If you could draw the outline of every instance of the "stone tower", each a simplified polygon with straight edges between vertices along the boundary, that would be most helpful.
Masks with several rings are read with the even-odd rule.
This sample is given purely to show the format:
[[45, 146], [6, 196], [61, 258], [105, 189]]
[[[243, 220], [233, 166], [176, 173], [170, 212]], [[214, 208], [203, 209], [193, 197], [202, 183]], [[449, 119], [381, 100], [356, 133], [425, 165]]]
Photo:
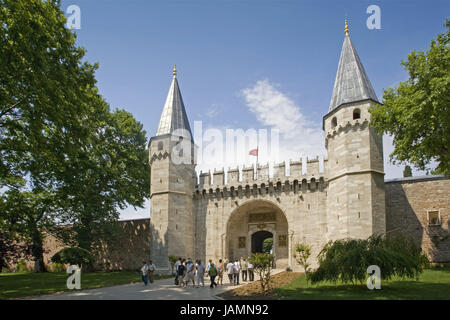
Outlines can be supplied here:
[[149, 146], [150, 180], [150, 232], [151, 236], [150, 257], [159, 271], [169, 271], [170, 267], [168, 256], [172, 255], [193, 258], [194, 250], [195, 221], [192, 196], [195, 185], [196, 176], [193, 152], [194, 146], [191, 130], [177, 80], [177, 71], [174, 67], [173, 78], [160, 120], [156, 135], [150, 139]]
[[347, 20], [345, 26], [345, 35], [329, 110], [323, 119], [323, 127], [326, 139], [325, 143], [328, 153], [328, 165], [327, 218], [327, 235], [329, 240], [345, 238], [366, 238], [374, 234], [380, 234], [386, 232], [385, 213], [385, 201], [383, 155], [382, 139], [373, 129], [369, 127], [370, 119], [369, 107], [379, 102], [356, 51], [349, 36]]

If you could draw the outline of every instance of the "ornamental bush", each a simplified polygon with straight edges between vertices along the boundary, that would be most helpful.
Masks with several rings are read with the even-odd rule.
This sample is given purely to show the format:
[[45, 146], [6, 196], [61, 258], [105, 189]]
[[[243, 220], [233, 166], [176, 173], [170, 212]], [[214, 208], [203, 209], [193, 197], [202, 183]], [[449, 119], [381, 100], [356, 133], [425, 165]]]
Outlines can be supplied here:
[[402, 278], [417, 278], [423, 272], [423, 268], [428, 267], [428, 260], [418, 245], [410, 239], [403, 236], [387, 237], [377, 236], [373, 236], [365, 240], [359, 239], [344, 239], [328, 242], [323, 248], [318, 256], [319, 268], [307, 276], [313, 284], [322, 281], [341, 282], [362, 283], [367, 280], [368, 275], [366, 271], [369, 265], [377, 265], [381, 271], [381, 279], [388, 280], [394, 276], [398, 276]]
[[254, 265], [254, 271], [258, 274], [260, 278], [261, 290], [265, 294], [270, 291], [271, 272], [274, 260], [274, 256], [268, 253], [254, 253], [249, 257], [249, 262]]

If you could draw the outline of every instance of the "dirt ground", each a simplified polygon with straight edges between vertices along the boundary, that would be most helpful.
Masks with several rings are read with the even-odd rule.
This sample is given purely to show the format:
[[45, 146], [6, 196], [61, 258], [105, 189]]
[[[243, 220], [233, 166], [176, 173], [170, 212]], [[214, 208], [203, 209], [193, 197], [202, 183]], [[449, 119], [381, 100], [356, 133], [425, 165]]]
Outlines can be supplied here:
[[[230, 290], [218, 295], [220, 297], [226, 300], [248, 300], [277, 299], [277, 295], [271, 292], [267, 295], [262, 294], [260, 281], [256, 281], [232, 290]], [[295, 278], [303, 274], [299, 272], [287, 272], [285, 271], [272, 276], [270, 285], [271, 289], [278, 288], [288, 284]]]

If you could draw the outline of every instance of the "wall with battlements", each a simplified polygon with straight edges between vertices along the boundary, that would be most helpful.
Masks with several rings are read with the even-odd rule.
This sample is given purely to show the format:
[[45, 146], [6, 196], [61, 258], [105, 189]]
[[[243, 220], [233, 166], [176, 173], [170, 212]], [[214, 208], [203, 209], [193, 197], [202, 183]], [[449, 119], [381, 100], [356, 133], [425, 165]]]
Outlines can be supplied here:
[[[196, 213], [196, 257], [203, 259], [228, 259], [244, 256], [250, 251], [251, 233], [257, 231], [258, 223], [251, 224], [251, 215], [266, 212], [277, 212], [276, 221], [273, 225], [270, 221], [261, 221], [264, 230], [270, 230], [274, 235], [277, 257], [277, 269], [295, 265], [291, 256], [287, 253], [292, 252], [294, 243], [305, 242], [313, 246], [313, 254], [317, 254], [327, 240], [326, 233], [326, 226], [327, 160], [316, 159], [293, 161], [277, 164], [270, 171], [268, 165], [259, 165], [256, 170], [252, 167], [233, 168], [226, 171], [220, 170], [200, 174], [194, 194]], [[241, 240], [245, 243], [245, 247], [238, 247]]]

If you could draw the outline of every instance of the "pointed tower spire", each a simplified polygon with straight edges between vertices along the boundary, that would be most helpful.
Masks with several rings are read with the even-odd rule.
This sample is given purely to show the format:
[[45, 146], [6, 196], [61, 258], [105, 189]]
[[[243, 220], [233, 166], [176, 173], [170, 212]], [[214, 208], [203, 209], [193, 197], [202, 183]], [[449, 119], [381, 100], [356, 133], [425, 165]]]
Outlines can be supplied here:
[[188, 138], [192, 139], [192, 134], [181, 94], [176, 76], [177, 76], [176, 64], [174, 65], [173, 74], [173, 78], [168, 94], [162, 113], [156, 134], [158, 136], [169, 134], [173, 134], [176, 129], [175, 134], [179, 135], [183, 135], [182, 132], [183, 129], [190, 133], [190, 137]]
[[346, 18], [345, 23], [345, 36], [337, 72], [329, 110], [329, 112], [343, 104], [365, 100], [372, 100], [378, 103], [378, 99], [368, 78], [358, 55], [349, 36], [349, 31], [348, 22]]

